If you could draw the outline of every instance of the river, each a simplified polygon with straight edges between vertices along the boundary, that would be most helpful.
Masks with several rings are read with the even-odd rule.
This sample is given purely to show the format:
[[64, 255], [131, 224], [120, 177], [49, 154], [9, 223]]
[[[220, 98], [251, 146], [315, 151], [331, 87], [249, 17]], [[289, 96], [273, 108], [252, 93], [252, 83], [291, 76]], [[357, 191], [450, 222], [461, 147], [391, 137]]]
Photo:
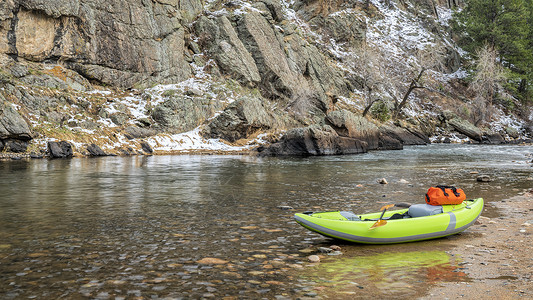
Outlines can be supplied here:
[[[34, 298], [38, 299], [79, 298], [114, 299], [146, 298], [285, 299], [300, 297], [329, 298], [331, 287], [348, 298], [417, 296], [424, 293], [425, 287], [444, 280], [469, 281], [460, 270], [460, 262], [446, 253], [447, 241], [456, 237], [402, 245], [368, 246], [345, 244], [309, 232], [294, 222], [291, 216], [296, 212], [311, 210], [352, 210], [359, 213], [377, 210], [386, 203], [403, 202], [422, 203], [428, 186], [440, 184], [455, 185], [464, 189], [469, 198], [484, 197], [487, 204], [483, 215], [497, 217], [498, 212], [490, 203], [509, 198], [533, 186], [533, 146], [430, 145], [408, 147], [399, 151], [381, 151], [358, 155], [298, 158], [261, 158], [246, 156], [149, 156], [7, 161], [0, 161], [0, 299]], [[339, 243], [346, 255], [327, 258], [317, 265], [310, 265], [306, 259], [310, 249]], [[478, 175], [489, 175], [493, 181], [486, 183], [476, 182]], [[385, 178], [389, 184], [378, 184], [379, 178]]]

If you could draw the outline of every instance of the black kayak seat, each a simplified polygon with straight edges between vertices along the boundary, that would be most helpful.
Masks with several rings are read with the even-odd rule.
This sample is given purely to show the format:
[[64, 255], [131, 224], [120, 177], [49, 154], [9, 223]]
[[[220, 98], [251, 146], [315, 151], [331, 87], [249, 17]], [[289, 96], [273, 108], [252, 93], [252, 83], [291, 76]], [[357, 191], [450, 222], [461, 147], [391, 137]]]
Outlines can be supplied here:
[[416, 205], [411, 205], [408, 210], [408, 215], [413, 218], [418, 217], [430, 216], [433, 215], [443, 213], [443, 209], [442, 206], [437, 206], [426, 204], [414, 204]]

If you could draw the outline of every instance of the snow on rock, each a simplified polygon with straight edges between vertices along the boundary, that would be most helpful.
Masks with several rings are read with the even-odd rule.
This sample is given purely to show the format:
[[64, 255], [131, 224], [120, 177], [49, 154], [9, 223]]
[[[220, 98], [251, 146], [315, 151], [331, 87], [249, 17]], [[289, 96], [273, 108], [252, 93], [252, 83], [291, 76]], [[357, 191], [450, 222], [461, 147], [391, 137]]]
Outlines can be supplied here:
[[[251, 148], [251, 143], [245, 146], [235, 146], [229, 145], [219, 139], [206, 139], [200, 135], [200, 127], [188, 132], [176, 134], [161, 134], [148, 138], [147, 141], [154, 151], [173, 152], [186, 152], [203, 150], [214, 151], [244, 151]], [[260, 137], [257, 141], [261, 141]]]
[[418, 19], [411, 14], [395, 6], [390, 8], [385, 4], [378, 0], [372, 0], [372, 3], [383, 13], [384, 18], [376, 21], [367, 23], [369, 26], [367, 34], [368, 41], [377, 46], [378, 45], [383, 49], [399, 58], [404, 56], [406, 52], [435, 46], [436, 38], [422, 26]]

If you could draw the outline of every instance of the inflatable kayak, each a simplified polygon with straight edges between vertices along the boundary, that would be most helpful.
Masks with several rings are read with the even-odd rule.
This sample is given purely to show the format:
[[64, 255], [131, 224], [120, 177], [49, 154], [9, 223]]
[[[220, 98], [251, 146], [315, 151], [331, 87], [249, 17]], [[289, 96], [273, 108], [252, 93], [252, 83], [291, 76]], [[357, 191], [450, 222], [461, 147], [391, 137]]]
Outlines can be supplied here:
[[[482, 211], [484, 203], [482, 198], [467, 200], [457, 205], [448, 205], [436, 206], [425, 204], [417, 204], [405, 209], [381, 212], [359, 215], [346, 211], [324, 212], [308, 212], [295, 214], [295, 220], [304, 227], [310, 230], [329, 237], [353, 242], [371, 244], [385, 244], [418, 241], [442, 237], [455, 234], [463, 231], [475, 223]], [[381, 215], [386, 224], [372, 228], [380, 218]]]

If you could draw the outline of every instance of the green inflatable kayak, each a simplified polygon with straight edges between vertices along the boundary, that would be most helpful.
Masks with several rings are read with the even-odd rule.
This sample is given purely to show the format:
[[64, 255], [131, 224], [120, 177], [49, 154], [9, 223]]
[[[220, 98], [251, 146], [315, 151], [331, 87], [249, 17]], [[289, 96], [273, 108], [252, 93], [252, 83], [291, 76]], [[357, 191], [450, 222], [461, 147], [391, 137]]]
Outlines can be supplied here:
[[442, 237], [458, 233], [463, 231], [475, 223], [483, 209], [484, 203], [482, 198], [467, 200], [457, 205], [450, 205], [434, 206], [426, 204], [417, 204], [401, 210], [386, 211], [382, 218], [386, 224], [371, 228], [379, 219], [382, 214], [381, 212], [359, 215], [346, 211], [324, 212], [308, 212], [295, 214], [295, 220], [304, 227], [310, 230], [326, 236], [353, 242], [371, 244], [385, 244], [418, 241]]

